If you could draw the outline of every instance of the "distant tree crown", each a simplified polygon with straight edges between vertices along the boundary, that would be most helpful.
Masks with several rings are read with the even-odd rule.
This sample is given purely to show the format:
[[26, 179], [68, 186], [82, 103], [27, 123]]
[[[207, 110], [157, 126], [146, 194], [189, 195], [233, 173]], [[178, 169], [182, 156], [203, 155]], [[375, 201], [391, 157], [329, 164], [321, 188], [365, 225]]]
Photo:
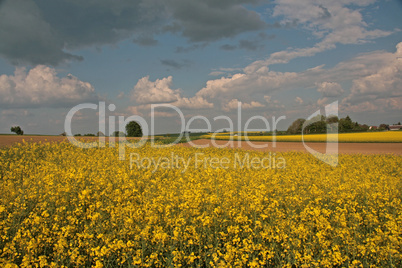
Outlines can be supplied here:
[[13, 132], [17, 134], [18, 135], [23, 135], [24, 133], [20, 126], [14, 126], [12, 127], [11, 128], [11, 132]]
[[127, 137], [142, 137], [143, 135], [141, 126], [136, 122], [134, 121], [130, 121], [126, 126], [126, 131]]

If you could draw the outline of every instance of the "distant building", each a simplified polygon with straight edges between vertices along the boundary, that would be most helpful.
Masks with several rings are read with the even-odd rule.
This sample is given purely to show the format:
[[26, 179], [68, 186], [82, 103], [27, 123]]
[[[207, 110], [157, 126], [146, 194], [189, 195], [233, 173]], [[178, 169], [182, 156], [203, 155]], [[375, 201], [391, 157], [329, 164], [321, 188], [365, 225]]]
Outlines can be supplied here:
[[402, 130], [402, 125], [390, 125], [389, 128], [391, 130]]
[[378, 127], [376, 126], [371, 126], [370, 125], [369, 130], [377, 130]]

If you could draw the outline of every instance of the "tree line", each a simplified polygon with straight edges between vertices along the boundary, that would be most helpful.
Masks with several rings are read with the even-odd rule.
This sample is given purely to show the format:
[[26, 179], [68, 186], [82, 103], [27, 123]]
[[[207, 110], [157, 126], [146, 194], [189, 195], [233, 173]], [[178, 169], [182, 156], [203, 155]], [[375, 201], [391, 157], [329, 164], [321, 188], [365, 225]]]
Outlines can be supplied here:
[[[301, 118], [295, 120], [289, 127], [286, 132], [288, 134], [301, 134], [303, 129], [303, 134], [326, 133], [337, 132], [341, 133], [354, 132], [363, 132], [371, 130], [367, 124], [360, 124], [357, 122], [353, 122], [351, 118], [348, 116], [339, 119], [337, 116], [330, 116], [326, 117], [322, 115], [318, 115], [308, 120]], [[376, 130], [389, 130], [389, 125], [385, 124], [381, 124]]]
[[[115, 131], [109, 136], [116, 137], [142, 137], [143, 135], [141, 125], [134, 121], [130, 121], [125, 127], [126, 132], [119, 131]], [[80, 134], [76, 134], [73, 136], [105, 136], [105, 134], [99, 131], [97, 134], [90, 134], [92, 133], [82, 135]]]
[[[126, 133], [120, 131], [116, 131], [110, 136], [119, 137], [142, 137], [143, 135], [141, 125], [134, 121], [130, 121], [125, 127]], [[24, 133], [20, 126], [12, 126], [11, 128], [11, 132], [13, 132], [17, 134], [18, 135], [23, 135]], [[76, 134], [73, 136], [105, 136], [104, 133], [103, 133], [99, 131], [96, 135], [90, 133], [82, 135], [80, 134]], [[67, 136], [66, 132], [64, 132], [59, 135], [61, 136]]]

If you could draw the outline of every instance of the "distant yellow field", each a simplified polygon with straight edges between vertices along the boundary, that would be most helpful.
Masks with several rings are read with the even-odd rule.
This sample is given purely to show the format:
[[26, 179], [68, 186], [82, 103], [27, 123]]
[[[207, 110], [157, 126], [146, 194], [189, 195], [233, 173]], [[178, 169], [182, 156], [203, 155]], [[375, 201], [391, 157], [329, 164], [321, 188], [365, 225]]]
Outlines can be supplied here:
[[303, 136], [301, 135], [289, 135], [267, 136], [233, 136], [237, 134], [218, 134], [214, 136], [210, 134], [202, 136], [204, 138], [212, 138], [220, 140], [227, 140], [231, 139], [236, 140], [246, 140], [246, 138], [251, 141], [273, 141], [275, 138], [277, 142], [301, 142], [303, 137], [305, 142], [327, 142], [325, 141], [334, 142], [361, 142], [365, 143], [370, 142], [384, 142], [397, 143], [402, 142], [402, 131], [389, 131], [385, 132], [375, 132], [353, 133], [327, 134], [307, 134]]

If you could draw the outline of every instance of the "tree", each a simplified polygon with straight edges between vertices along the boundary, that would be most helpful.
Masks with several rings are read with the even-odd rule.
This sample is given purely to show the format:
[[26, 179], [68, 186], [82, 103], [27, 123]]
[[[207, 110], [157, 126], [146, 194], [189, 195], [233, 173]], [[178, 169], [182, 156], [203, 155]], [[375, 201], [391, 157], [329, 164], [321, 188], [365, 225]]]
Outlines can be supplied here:
[[327, 117], [326, 122], [329, 124], [338, 123], [339, 121], [339, 120], [338, 116], [334, 115], [329, 115], [331, 116]]
[[304, 133], [325, 133], [326, 131], [326, 119], [325, 117], [321, 115], [318, 115], [304, 122], [303, 127], [304, 125]]
[[134, 121], [130, 121], [126, 126], [126, 131], [127, 137], [142, 137], [143, 133], [142, 132], [141, 126], [136, 122]]
[[115, 137], [125, 137], [125, 133], [120, 131], [116, 131], [114, 132], [113, 132], [112, 136]]
[[354, 124], [349, 116], [345, 117], [347, 118], [341, 118], [339, 121], [339, 128], [340, 132], [348, 132], [352, 131], [355, 125]]
[[287, 130], [287, 134], [299, 134], [301, 133], [303, 124], [306, 120], [302, 118], [299, 118], [292, 123]]
[[24, 133], [20, 126], [14, 126], [12, 127], [11, 128], [11, 132], [13, 132], [17, 134], [18, 135], [23, 135]]
[[389, 125], [387, 124], [380, 124], [379, 127], [380, 130], [390, 130]]
[[359, 129], [362, 131], [368, 131], [370, 127], [366, 124], [361, 124], [363, 125], [359, 125]]

